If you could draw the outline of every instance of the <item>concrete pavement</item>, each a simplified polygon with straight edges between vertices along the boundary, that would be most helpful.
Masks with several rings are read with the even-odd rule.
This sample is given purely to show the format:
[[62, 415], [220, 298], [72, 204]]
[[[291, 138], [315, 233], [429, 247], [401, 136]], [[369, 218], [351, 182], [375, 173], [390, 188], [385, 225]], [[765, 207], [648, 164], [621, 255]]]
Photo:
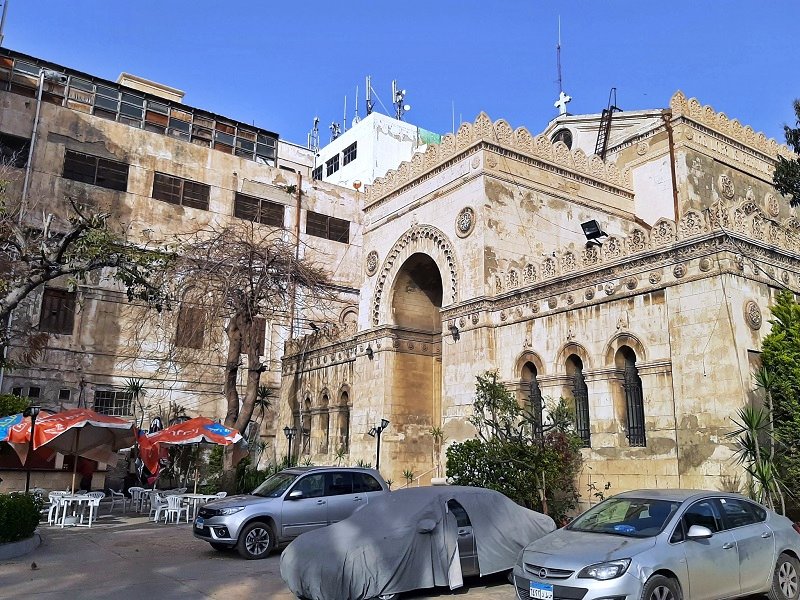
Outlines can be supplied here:
[[[279, 575], [279, 552], [260, 562], [243, 560], [236, 553], [215, 551], [207, 544], [192, 537], [190, 524], [154, 524], [141, 516], [109, 515], [104, 505], [98, 523], [90, 529], [69, 527], [64, 529], [42, 526], [43, 545], [29, 555], [0, 562], [0, 597], [42, 600], [104, 599], [113, 598], [160, 600], [189, 599], [250, 600], [256, 598], [274, 600], [294, 600]], [[455, 595], [466, 600], [512, 600], [515, 596], [512, 586], [501, 576], [473, 581], [466, 589], [456, 590]], [[404, 594], [403, 600], [451, 597], [447, 589]]]

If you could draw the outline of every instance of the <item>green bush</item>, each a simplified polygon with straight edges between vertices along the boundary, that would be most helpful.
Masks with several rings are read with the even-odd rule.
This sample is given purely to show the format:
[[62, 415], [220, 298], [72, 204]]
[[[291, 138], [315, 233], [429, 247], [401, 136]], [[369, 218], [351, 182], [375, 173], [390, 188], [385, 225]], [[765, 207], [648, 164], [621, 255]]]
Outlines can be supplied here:
[[21, 397], [11, 394], [0, 394], [0, 417], [21, 413], [30, 405], [30, 400], [26, 397]]
[[11, 493], [13, 494], [0, 494], [0, 543], [13, 542], [31, 537], [39, 523], [41, 515], [42, 501], [31, 494]]

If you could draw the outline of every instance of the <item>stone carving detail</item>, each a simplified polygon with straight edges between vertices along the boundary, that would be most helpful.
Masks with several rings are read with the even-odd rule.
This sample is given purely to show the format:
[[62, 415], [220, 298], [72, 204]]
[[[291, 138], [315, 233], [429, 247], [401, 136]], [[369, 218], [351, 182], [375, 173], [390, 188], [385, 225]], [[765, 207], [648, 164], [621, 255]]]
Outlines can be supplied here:
[[537, 278], [537, 274], [536, 267], [532, 264], [527, 264], [524, 269], [523, 273], [523, 277], [524, 283], [528, 284], [536, 282]]
[[594, 265], [598, 263], [600, 259], [600, 255], [598, 247], [594, 245], [586, 248], [582, 253], [582, 259], [581, 261], [583, 266], [590, 266]]
[[572, 294], [568, 294], [566, 297], [566, 301], [567, 305], [573, 305], [575, 301], [574, 297]]
[[756, 301], [750, 300], [745, 303], [744, 310], [745, 316], [748, 326], [755, 331], [761, 328], [763, 321], [762, 313]]
[[572, 252], [568, 252], [564, 254], [561, 260], [561, 265], [562, 273], [568, 273], [576, 270], [577, 266], [575, 256]]
[[471, 320], [474, 325], [479, 323], [479, 317], [478, 313], [473, 313], [471, 316]]
[[769, 222], [765, 216], [761, 215], [760, 211], [753, 215], [751, 220], [751, 224], [752, 234], [756, 239], [763, 240], [766, 236], [765, 230], [769, 227]]
[[679, 264], [674, 267], [673, 271], [673, 275], [677, 278], [679, 279], [685, 276], [686, 272], [686, 268], [683, 264]]
[[722, 196], [729, 200], [733, 198], [735, 194], [735, 191], [733, 183], [730, 177], [725, 174], [719, 175], [719, 182], [720, 192]]
[[[367, 206], [425, 175], [433, 169], [452, 159], [458, 153], [462, 153], [482, 142], [501, 146], [506, 149], [520, 153], [558, 168], [563, 176], [578, 179], [590, 185], [608, 185], [633, 193], [631, 173], [628, 168], [621, 172], [614, 163], [606, 163], [596, 155], [589, 158], [580, 150], [571, 151], [561, 142], [553, 142], [543, 135], [534, 137], [524, 127], [513, 131], [506, 121], [500, 120], [493, 123], [486, 113], [481, 113], [473, 124], [463, 122], [455, 135], [449, 134], [443, 136], [440, 144], [430, 144], [422, 157], [413, 162], [404, 162], [395, 170], [391, 170], [383, 177], [376, 179], [365, 191]], [[491, 169], [497, 165], [497, 156], [491, 152], [486, 152], [485, 162]]]
[[712, 262], [709, 258], [705, 257], [699, 261], [699, 268], [702, 272], [706, 272], [710, 270], [712, 266]]
[[556, 261], [552, 258], [547, 258], [544, 262], [542, 269], [542, 273], [544, 278], [549, 278], [557, 276]]
[[645, 250], [648, 246], [647, 235], [643, 229], [635, 228], [627, 238], [628, 251], [631, 253]]
[[515, 270], [511, 270], [508, 275], [508, 289], [515, 289], [519, 287], [519, 273]]
[[636, 149], [638, 156], [642, 156], [648, 152], [649, 148], [649, 142], [646, 140], [641, 140], [637, 145]]
[[463, 317], [462, 316], [459, 320], [459, 328], [463, 329], [466, 325], [466, 319]]
[[501, 294], [504, 290], [504, 286], [503, 281], [501, 277], [496, 275], [495, 278], [495, 293], [497, 294]]
[[473, 231], [475, 224], [475, 211], [470, 207], [464, 207], [458, 214], [456, 221], [456, 232], [459, 237], [463, 238], [469, 235]]
[[591, 300], [593, 299], [595, 294], [594, 289], [590, 288], [585, 291], [584, 296], [586, 300]]
[[376, 273], [378, 266], [379, 259], [377, 251], [373, 250], [374, 251], [369, 252], [366, 258], [366, 271], [368, 276], [372, 276]]
[[612, 260], [621, 257], [623, 254], [623, 247], [619, 238], [615, 237], [609, 237], [604, 245], [604, 249], [605, 259]]
[[557, 307], [557, 298], [553, 297], [550, 297], [547, 302], [550, 309], [553, 309]]
[[627, 311], [623, 311], [620, 315], [616, 324], [616, 330], [627, 329], [629, 326], [629, 316]]
[[566, 336], [568, 341], [573, 341], [576, 337], [573, 326], [569, 326], [567, 336]]
[[443, 302], [448, 304], [458, 302], [458, 271], [454, 250], [447, 236], [439, 229], [430, 225], [421, 225], [415, 224], [400, 237], [385, 258], [375, 287], [371, 318], [373, 325], [377, 326], [380, 322], [380, 313], [381, 301], [387, 281], [391, 284], [393, 280], [391, 276], [402, 266], [402, 262], [415, 250], [423, 250], [437, 261], [442, 272], [443, 288], [444, 295]]
[[674, 118], [681, 116], [686, 116], [697, 122], [711, 127], [735, 140], [747, 145], [771, 156], [781, 155], [789, 159], [793, 158], [791, 151], [786, 145], [779, 144], [773, 139], [767, 139], [763, 133], [756, 134], [749, 126], [744, 127], [736, 120], [730, 120], [722, 113], [717, 113], [709, 106], [703, 108], [695, 98], [687, 99], [683, 93], [679, 91], [674, 94], [670, 101], [670, 107]]
[[632, 290], [636, 288], [638, 284], [638, 280], [634, 277], [631, 277], [626, 280], [625, 284], [628, 289]]
[[531, 305], [531, 310], [533, 314], [537, 314], [539, 312], [540, 308], [540, 306], [538, 302], [533, 302]]
[[471, 161], [470, 165], [472, 169], [477, 169], [480, 165], [480, 159], [478, 156], [474, 156]]
[[709, 207], [708, 214], [709, 223], [712, 229], [726, 228], [730, 228], [730, 218], [728, 209], [718, 200]]
[[506, 312], [501, 310], [500, 313], [500, 320], [504, 322], [507, 320], [507, 316]]
[[765, 203], [768, 214], [774, 217], [779, 216], [780, 210], [780, 204], [777, 198], [771, 193], [767, 193], [765, 199]]
[[659, 283], [660, 283], [662, 277], [661, 273], [657, 271], [652, 271], [649, 275], [648, 279], [651, 284], [655, 285]]
[[783, 283], [788, 285], [790, 280], [790, 277], [788, 272], [784, 271], [783, 273], [782, 271], [781, 279], [783, 282]]
[[604, 287], [604, 292], [605, 290], [606, 295], [611, 295], [616, 291], [616, 287], [615, 285], [611, 283], [607, 283]]
[[676, 240], [675, 231], [675, 226], [674, 222], [666, 219], [659, 219], [655, 224], [651, 232], [651, 238], [652, 242], [655, 247], [660, 247], [668, 245], [672, 243]]
[[698, 211], [692, 210], [688, 210], [681, 218], [679, 226], [681, 237], [685, 238], [703, 233], [706, 229], [705, 222], [702, 215]]
[[753, 186], [748, 186], [745, 196], [747, 201], [752, 202], [755, 200], [755, 193], [752, 187]]

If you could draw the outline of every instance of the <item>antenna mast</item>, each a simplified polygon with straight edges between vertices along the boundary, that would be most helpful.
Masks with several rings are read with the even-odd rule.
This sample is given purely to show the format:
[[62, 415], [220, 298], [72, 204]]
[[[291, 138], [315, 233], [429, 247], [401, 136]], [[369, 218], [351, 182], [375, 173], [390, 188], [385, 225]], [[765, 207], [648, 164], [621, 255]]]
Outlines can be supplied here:
[[395, 115], [398, 120], [402, 120], [404, 113], [410, 110], [411, 106], [404, 103], [404, 99], [407, 93], [405, 89], [398, 88], [397, 84], [397, 80], [392, 80], [392, 91], [393, 103], [395, 106]]
[[360, 121], [358, 105], [358, 99], [359, 91], [358, 86], [356, 86], [355, 97], [355, 114], [352, 122], [352, 126], [354, 126]]
[[564, 93], [563, 86], [561, 59], [561, 29], [560, 14], [558, 20], [558, 38], [556, 50], [557, 50], [557, 72], [559, 91], [559, 98], [554, 104], [555, 107], [559, 109], [559, 114], [563, 115], [567, 114], [567, 104], [571, 101], [572, 97]]
[[366, 115], [369, 116], [373, 111], [373, 103], [371, 97], [372, 88], [371, 83], [371, 76], [367, 75], [366, 78], [366, 88], [365, 86], [366, 94]]

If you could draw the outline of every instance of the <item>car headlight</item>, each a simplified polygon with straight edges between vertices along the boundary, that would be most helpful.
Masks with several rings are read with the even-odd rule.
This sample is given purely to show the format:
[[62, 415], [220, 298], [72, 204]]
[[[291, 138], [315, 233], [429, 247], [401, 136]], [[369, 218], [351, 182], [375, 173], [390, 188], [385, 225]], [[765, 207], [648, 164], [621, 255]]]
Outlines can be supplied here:
[[578, 575], [578, 578], [589, 578], [599, 580], [607, 580], [616, 578], [625, 573], [631, 562], [631, 559], [620, 559], [591, 565], [581, 570]]
[[229, 515], [234, 514], [244, 509], [244, 506], [236, 506], [232, 507], [217, 509], [218, 515]]

